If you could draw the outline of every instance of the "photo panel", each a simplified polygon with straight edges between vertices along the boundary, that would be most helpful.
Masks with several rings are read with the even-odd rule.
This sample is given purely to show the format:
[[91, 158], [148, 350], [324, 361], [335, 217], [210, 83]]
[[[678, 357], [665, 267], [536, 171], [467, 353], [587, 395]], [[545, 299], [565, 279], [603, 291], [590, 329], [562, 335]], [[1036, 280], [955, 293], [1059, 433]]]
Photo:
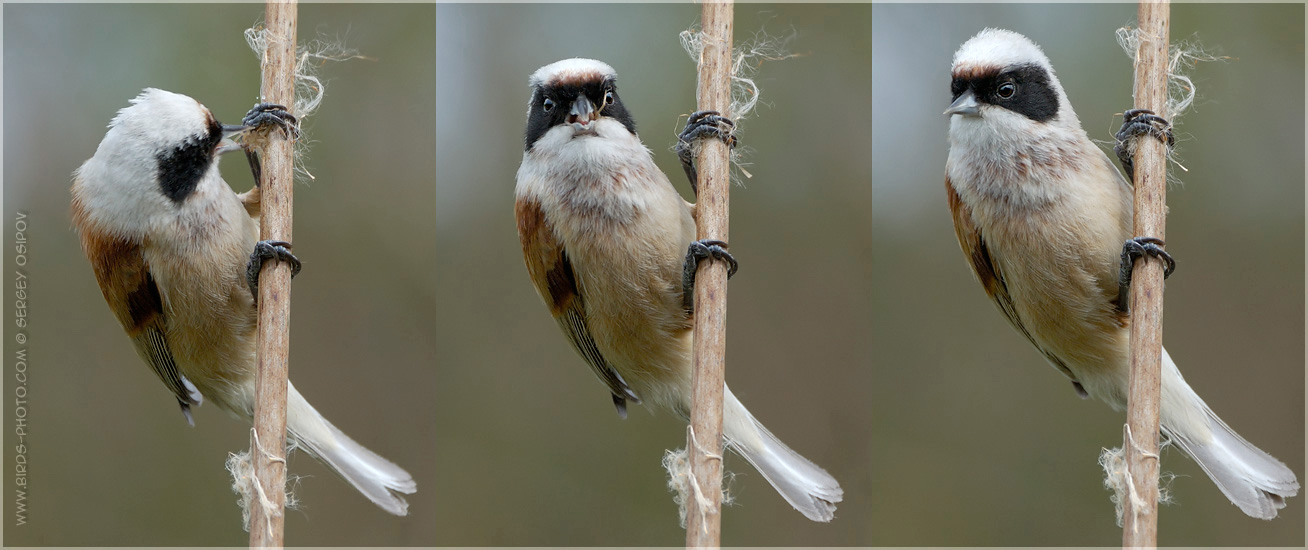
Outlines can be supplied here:
[[[93, 178], [99, 185], [84, 195], [98, 214], [113, 205], [129, 205], [104, 216], [124, 226], [180, 219], [177, 211], [226, 193], [221, 182], [166, 185], [152, 175], [217, 162], [231, 193], [244, 193], [254, 185], [245, 155], [237, 151], [213, 161], [199, 139], [177, 138], [174, 145], [145, 145], [201, 115], [201, 103], [218, 123], [237, 125], [260, 97], [260, 62], [242, 34], [264, 18], [263, 4], [9, 4], [4, 6], [4, 205], [8, 240], [25, 248], [6, 247], [7, 293], [26, 292], [6, 321], [5, 434], [6, 496], [25, 491], [4, 505], [6, 546], [246, 546], [249, 541], [225, 463], [231, 453], [250, 449], [250, 422], [222, 409], [219, 392], [198, 381], [204, 403], [190, 408], [195, 427], [179, 411], [179, 400], [142, 359], [102, 293], [70, 212], [72, 174], [100, 148], [111, 120], [121, 116], [120, 154]], [[437, 494], [435, 371], [434, 220], [434, 5], [300, 4], [298, 42], [340, 62], [311, 59], [324, 94], [315, 113], [301, 120], [300, 174], [295, 183], [293, 251], [304, 267], [293, 283], [289, 378], [313, 407], [350, 438], [411, 474], [418, 492], [406, 495], [409, 517], [388, 514], [303, 450], [290, 455], [288, 469], [299, 508], [285, 512], [285, 541], [295, 546], [419, 546], [439, 543], [432, 517]], [[209, 301], [249, 312], [241, 259], [223, 265], [210, 243], [220, 234], [222, 209], [191, 206], [191, 232], [160, 232], [136, 246], [161, 263], [169, 244], [183, 252], [170, 256], [179, 267], [215, 262], [211, 271], [169, 279], [158, 265], [151, 278], [160, 296], [151, 311], [148, 291], [133, 295], [130, 319], [147, 310], [172, 321], [187, 316], [212, 319], [206, 335], [237, 322], [205, 308], [176, 305], [206, 277], [231, 283]], [[157, 94], [137, 100], [138, 109], [118, 115], [149, 87], [191, 97]], [[116, 265], [140, 264], [145, 253], [114, 255]], [[233, 340], [199, 337], [201, 351]], [[173, 339], [172, 351], [182, 358], [185, 346]], [[139, 161], [141, 178], [126, 175]], [[194, 151], [192, 158], [168, 151]]]
[[[1096, 399], [1081, 400], [1075, 387], [994, 306], [969, 266], [980, 258], [1004, 264], [1019, 317], [1033, 312], [1023, 300], [1038, 293], [1018, 279], [1053, 254], [1066, 260], [1045, 274], [1050, 285], [1067, 283], [1087, 251], [1052, 241], [1039, 246], [1003, 248], [1006, 228], [1027, 224], [1067, 236], [1114, 210], [1087, 208], [1071, 218], [1033, 207], [1006, 225], [988, 221], [981, 233], [987, 250], [965, 257], [955, 231], [945, 180], [952, 147], [975, 146], [983, 136], [1005, 144], [994, 165], [1028, 161], [1034, 174], [1047, 159], [1024, 156], [1019, 131], [1038, 132], [1036, 110], [1008, 109], [992, 94], [976, 121], [1005, 108], [1010, 126], [965, 126], [964, 114], [942, 115], [974, 83], [965, 79], [951, 91], [951, 67], [961, 46], [988, 27], [1013, 31], [1036, 43], [1047, 58], [1088, 139], [1117, 167], [1114, 139], [1132, 102], [1132, 63], [1114, 35], [1118, 28], [1135, 24], [1137, 4], [877, 4], [873, 6], [873, 183], [874, 327], [879, 387], [902, 388], [878, 396], [878, 414], [914, 410], [899, 427], [878, 435], [880, 452], [871, 460], [876, 471], [891, 472], [880, 495], [899, 495], [880, 508], [887, 526], [870, 544], [993, 546], [1117, 545], [1122, 538], [1098, 460], [1101, 448], [1122, 447], [1125, 414]], [[1163, 343], [1191, 387], [1237, 433], [1287, 466], [1302, 481], [1304, 458], [1304, 9], [1302, 5], [1172, 4], [1170, 40], [1218, 60], [1183, 66], [1196, 94], [1190, 108], [1172, 119], [1176, 142], [1167, 195], [1166, 248], [1178, 266], [1166, 283]], [[1252, 519], [1233, 506], [1202, 469], [1174, 444], [1162, 451], [1161, 470], [1173, 503], [1160, 506], [1158, 544], [1170, 546], [1296, 546], [1304, 544], [1303, 502], [1294, 497], [1272, 522]], [[1094, 188], [1090, 183], [1043, 179], [1053, 194]], [[1020, 64], [1021, 48], [1010, 41], [987, 52]], [[1058, 343], [1026, 318], [1026, 326], [1048, 350]], [[993, 187], [1015, 205], [1024, 195], [1012, 184]], [[1273, 117], [1251, 116], [1250, 101], [1277, 111]], [[1072, 326], [1080, 316], [1061, 307], [1061, 326]], [[983, 48], [969, 49], [968, 62], [984, 56]], [[940, 517], [951, 518], [948, 529], [938, 528]], [[946, 496], [922, 487], [948, 488]]]
[[[598, 60], [616, 71], [617, 96], [633, 120], [637, 137], [682, 199], [695, 199], [673, 147], [696, 104], [696, 66], [678, 36], [699, 21], [701, 6], [693, 4], [437, 5], [437, 250], [439, 266], [437, 348], [443, 369], [437, 397], [444, 444], [439, 449], [444, 477], [439, 517], [450, 526], [441, 542], [454, 545], [684, 545], [685, 537], [661, 461], [666, 451], [686, 447], [686, 422], [646, 393], [641, 404], [628, 403], [625, 421], [615, 411], [611, 393], [568, 341], [531, 282], [515, 222], [515, 188], [523, 165], [532, 75], [545, 66], [574, 57]], [[871, 63], [870, 5], [736, 4], [734, 43], [738, 53], [764, 53], [752, 78], [759, 90], [757, 109], [736, 121], [740, 165], [731, 188], [729, 250], [741, 267], [728, 286], [726, 377], [729, 388], [776, 437], [837, 479], [844, 495], [831, 524], [815, 523], [791, 507], [749, 463], [729, 451], [724, 463], [734, 504], [723, 510], [722, 540], [725, 545], [846, 545], [867, 543], [877, 478], [867, 460], [877, 445], [867, 395], [875, 383], [870, 310], [870, 215]], [[634, 288], [648, 280], [620, 274], [627, 262], [650, 261], [641, 246], [629, 246], [631, 258], [615, 258], [601, 279]]]

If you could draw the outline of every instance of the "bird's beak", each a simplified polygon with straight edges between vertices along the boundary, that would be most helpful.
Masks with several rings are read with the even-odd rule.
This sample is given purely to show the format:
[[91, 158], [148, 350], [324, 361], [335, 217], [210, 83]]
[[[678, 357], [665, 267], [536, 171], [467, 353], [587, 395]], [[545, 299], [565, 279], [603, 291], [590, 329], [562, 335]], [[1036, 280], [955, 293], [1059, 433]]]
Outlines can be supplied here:
[[579, 124], [585, 127], [598, 118], [598, 113], [594, 108], [593, 103], [584, 95], [580, 95], [572, 104], [569, 116], [567, 120], [568, 123]]
[[956, 99], [944, 113], [946, 115], [953, 115], [958, 114], [966, 116], [979, 116], [980, 110], [980, 106], [972, 90], [967, 90], [957, 100]]
[[242, 145], [234, 142], [230, 138], [244, 133], [253, 127], [241, 125], [222, 125], [222, 139], [217, 148], [216, 153], [220, 155], [243, 149]]
[[228, 138], [245, 132], [253, 128], [252, 127], [243, 125], [225, 125], [222, 125], [223, 138]]

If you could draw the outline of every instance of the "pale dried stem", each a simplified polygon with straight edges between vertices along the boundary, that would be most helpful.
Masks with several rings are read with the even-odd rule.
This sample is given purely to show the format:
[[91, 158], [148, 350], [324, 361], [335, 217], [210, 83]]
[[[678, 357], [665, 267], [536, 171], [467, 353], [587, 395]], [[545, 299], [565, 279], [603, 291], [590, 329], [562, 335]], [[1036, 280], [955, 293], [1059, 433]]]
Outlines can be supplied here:
[[[1127, 460], [1128, 483], [1133, 485], [1123, 518], [1123, 548], [1156, 548], [1159, 468], [1158, 454], [1162, 335], [1163, 289], [1163, 263], [1147, 257], [1135, 263], [1130, 296], [1131, 314], [1130, 337], [1131, 363], [1127, 417], [1128, 434], [1135, 434], [1124, 444]], [[1135, 107], [1152, 110], [1160, 116], [1167, 118], [1167, 96], [1169, 25], [1169, 1], [1143, 1], [1139, 5], [1140, 40], [1136, 56]], [[1146, 135], [1139, 142], [1134, 159], [1134, 235], [1165, 239], [1166, 145], [1159, 140]]]
[[[262, 441], [252, 441], [252, 447], [261, 450], [252, 454], [255, 465], [255, 477], [266, 497], [256, 500], [250, 528], [250, 547], [255, 548], [281, 548], [284, 543], [284, 520], [286, 465], [284, 460], [286, 436], [291, 272], [289, 265], [278, 260], [264, 263], [260, 276], [258, 310], [258, 351], [254, 421], [254, 433], [263, 434]], [[294, 143], [281, 132], [269, 132], [260, 155], [262, 162], [260, 239], [292, 242], [292, 196], [294, 176]], [[294, 0], [277, 0], [266, 3], [267, 49], [263, 57], [261, 98], [268, 102], [294, 105], [297, 4]], [[265, 509], [264, 501], [271, 503], [274, 510]]]
[[[696, 510], [687, 510], [687, 548], [720, 548], [722, 481], [722, 427], [725, 360], [726, 266], [719, 261], [705, 261], [700, 264], [696, 278], [694, 332], [693, 390], [690, 433], [694, 435], [687, 445], [693, 482], [700, 486], [696, 493], [705, 499], [695, 499]], [[698, 109], [729, 113], [731, 94], [733, 3], [709, 1], [702, 5], [704, 46], [698, 61]], [[696, 158], [699, 176], [696, 212], [697, 238], [728, 241], [729, 148], [721, 140], [705, 140]]]

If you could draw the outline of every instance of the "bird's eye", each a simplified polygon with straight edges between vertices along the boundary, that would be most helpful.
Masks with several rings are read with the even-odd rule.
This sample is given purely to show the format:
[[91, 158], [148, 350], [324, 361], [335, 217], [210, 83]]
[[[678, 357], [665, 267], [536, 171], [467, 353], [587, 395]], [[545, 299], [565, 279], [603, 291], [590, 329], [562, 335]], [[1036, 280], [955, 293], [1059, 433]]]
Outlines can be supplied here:
[[543, 103], [543, 107], [544, 111], [548, 113], [552, 111], [555, 105], [555, 103], [552, 99], [546, 98]]
[[606, 106], [610, 104], [614, 103], [615, 99], [614, 92], [611, 90], [606, 90], [604, 98], [604, 105]]
[[997, 95], [1002, 99], [1010, 99], [1016, 94], [1016, 85], [1011, 82], [1006, 82], [997, 88]]

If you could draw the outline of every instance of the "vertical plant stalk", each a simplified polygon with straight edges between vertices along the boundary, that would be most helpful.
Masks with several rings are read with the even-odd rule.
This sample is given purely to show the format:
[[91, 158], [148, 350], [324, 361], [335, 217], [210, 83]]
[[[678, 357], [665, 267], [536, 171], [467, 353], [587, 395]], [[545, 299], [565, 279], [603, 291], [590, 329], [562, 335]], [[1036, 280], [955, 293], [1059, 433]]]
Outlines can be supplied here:
[[[1131, 311], [1130, 336], [1131, 365], [1127, 414], [1127, 439], [1125, 443], [1128, 478], [1140, 499], [1125, 499], [1123, 519], [1123, 548], [1157, 548], [1158, 461], [1164, 271], [1162, 261], [1150, 261], [1147, 256], [1134, 264], [1130, 297]], [[1140, 38], [1136, 58], [1134, 89], [1135, 107], [1152, 110], [1161, 117], [1167, 118], [1167, 69], [1169, 38], [1169, 0], [1146, 0], [1139, 3], [1138, 14]], [[1160, 140], [1147, 136], [1139, 140], [1134, 159], [1134, 235], [1165, 238], [1166, 146]]]
[[[288, 374], [291, 268], [286, 262], [270, 261], [263, 264], [258, 289], [258, 352], [256, 382], [256, 399], [251, 447], [255, 476], [273, 509], [265, 509], [259, 498], [252, 499], [250, 542], [252, 548], [281, 548], [284, 544], [284, 518], [286, 467], [285, 456]], [[270, 131], [262, 155], [260, 239], [292, 242], [292, 197], [294, 172], [293, 143], [283, 132]], [[261, 95], [263, 101], [293, 106], [297, 15], [296, 0], [273, 0], [266, 4], [267, 47], [263, 58]]]
[[[706, 261], [699, 264], [695, 285], [694, 348], [690, 442], [687, 446], [693, 483], [697, 483], [704, 500], [692, 499], [687, 509], [687, 548], [720, 548], [722, 480], [722, 430], [725, 359], [725, 325], [727, 289], [726, 267], [722, 262]], [[707, 0], [702, 5], [703, 48], [698, 65], [698, 110], [715, 110], [729, 117], [731, 77], [732, 23], [733, 6], [731, 2]], [[728, 242], [729, 168], [729, 148], [720, 139], [703, 140], [696, 159], [699, 177], [696, 213], [697, 239], [717, 239]]]

